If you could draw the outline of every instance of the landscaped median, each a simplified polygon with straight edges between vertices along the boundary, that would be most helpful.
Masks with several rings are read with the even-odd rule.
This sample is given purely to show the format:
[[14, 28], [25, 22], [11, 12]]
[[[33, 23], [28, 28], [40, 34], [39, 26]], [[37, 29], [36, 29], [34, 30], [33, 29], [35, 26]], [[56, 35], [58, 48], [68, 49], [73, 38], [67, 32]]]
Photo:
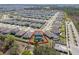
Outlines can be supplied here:
[[61, 43], [66, 44], [66, 36], [65, 32], [66, 34], [65, 22], [63, 19], [61, 26], [59, 30], [60, 30], [60, 35], [59, 36], [60, 42], [63, 42]]

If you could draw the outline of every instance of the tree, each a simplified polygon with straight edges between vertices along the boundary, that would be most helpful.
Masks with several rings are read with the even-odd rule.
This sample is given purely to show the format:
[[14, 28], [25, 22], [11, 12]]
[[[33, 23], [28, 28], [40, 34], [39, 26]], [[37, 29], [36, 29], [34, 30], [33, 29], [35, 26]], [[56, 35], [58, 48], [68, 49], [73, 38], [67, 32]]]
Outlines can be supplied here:
[[37, 42], [33, 45], [36, 47], [40, 46], [38, 45], [40, 44], [36, 41], [34, 42]]
[[0, 40], [4, 41], [6, 37], [7, 36], [5, 36], [1, 34], [0, 35]]
[[22, 53], [22, 55], [32, 55], [31, 51], [28, 50], [24, 50]]
[[12, 47], [14, 45], [15, 37], [11, 35], [7, 35], [4, 42], [4, 47], [5, 51]]
[[11, 48], [10, 53], [12, 55], [18, 55], [20, 50], [17, 48], [20, 47], [16, 44]]
[[35, 47], [33, 53], [36, 55], [54, 55], [59, 54], [55, 49], [47, 46], [38, 46], [40, 47]]
[[13, 45], [16, 38], [15, 37], [11, 35], [7, 35], [5, 39], [5, 45], [9, 45], [12, 46]]
[[11, 42], [11, 43], [15, 41], [16, 38], [15, 37], [11, 35], [7, 35], [6, 38], [7, 41]]

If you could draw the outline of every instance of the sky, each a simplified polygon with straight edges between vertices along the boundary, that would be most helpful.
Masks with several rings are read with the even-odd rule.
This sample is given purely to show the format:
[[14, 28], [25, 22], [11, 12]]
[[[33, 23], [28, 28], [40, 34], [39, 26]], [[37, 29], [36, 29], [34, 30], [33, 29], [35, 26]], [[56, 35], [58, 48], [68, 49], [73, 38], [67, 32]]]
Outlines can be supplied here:
[[0, 4], [79, 4], [79, 0], [0, 0]]

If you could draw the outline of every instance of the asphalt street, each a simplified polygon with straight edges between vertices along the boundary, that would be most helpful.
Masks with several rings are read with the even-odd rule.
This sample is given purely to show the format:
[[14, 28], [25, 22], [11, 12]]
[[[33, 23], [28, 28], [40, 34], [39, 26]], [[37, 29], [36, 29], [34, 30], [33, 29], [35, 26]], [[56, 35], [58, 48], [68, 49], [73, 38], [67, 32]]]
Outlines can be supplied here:
[[[79, 40], [78, 37], [79, 39], [79, 35], [72, 21], [68, 22], [66, 22], [66, 29], [67, 27], [66, 31], [66, 35], [67, 45], [68, 51], [69, 51], [74, 55], [78, 55], [79, 53], [79, 46], [78, 42], [76, 44], [74, 40], [78, 40], [77, 41]], [[78, 44], [78, 46], [75, 45]], [[74, 32], [74, 36], [73, 35]], [[75, 36], [75, 38], [73, 37]]]

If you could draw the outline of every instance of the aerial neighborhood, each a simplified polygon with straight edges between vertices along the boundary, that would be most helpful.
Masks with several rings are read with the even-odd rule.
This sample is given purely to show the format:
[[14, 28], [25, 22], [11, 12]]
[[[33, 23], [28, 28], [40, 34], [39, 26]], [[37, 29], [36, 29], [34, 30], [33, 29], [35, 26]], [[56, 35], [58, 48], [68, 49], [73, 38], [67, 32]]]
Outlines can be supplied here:
[[[76, 11], [78, 11], [76, 7], [76, 10], [75, 8], [71, 9], [72, 5], [71, 6], [71, 7], [63, 5], [65, 7], [60, 7], [57, 5], [42, 5], [44, 6], [40, 5], [19, 5], [15, 4], [17, 5], [1, 5], [0, 8], [0, 55], [78, 55], [79, 53], [79, 28], [77, 24], [78, 23], [79, 25], [78, 21], [79, 22], [78, 18], [79, 14], [78, 15]], [[72, 9], [74, 12], [74, 13], [71, 11]], [[75, 19], [76, 21], [77, 19], [77, 23], [76, 23]]]

